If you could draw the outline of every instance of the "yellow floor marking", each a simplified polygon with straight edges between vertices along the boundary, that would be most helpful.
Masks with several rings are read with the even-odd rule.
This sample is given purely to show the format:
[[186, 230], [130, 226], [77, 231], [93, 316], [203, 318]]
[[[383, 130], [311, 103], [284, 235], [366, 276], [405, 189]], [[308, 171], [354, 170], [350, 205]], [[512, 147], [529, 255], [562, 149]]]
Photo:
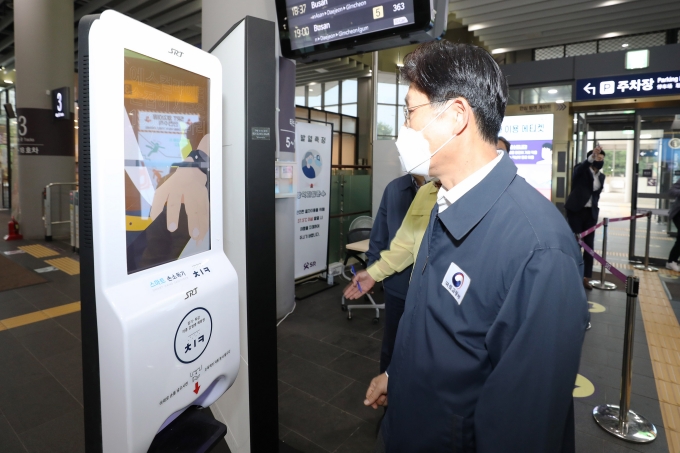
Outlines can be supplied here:
[[46, 260], [45, 262], [50, 265], [55, 267], [70, 275], [75, 275], [80, 274], [80, 266], [79, 262], [71, 258], [58, 258], [56, 259]]
[[598, 303], [589, 301], [588, 302], [590, 305], [589, 312], [594, 313], [601, 313], [606, 311], [606, 308], [602, 305]]
[[54, 318], [68, 314], [80, 311], [81, 307], [80, 302], [71, 303], [59, 306], [14, 317], [0, 320], [0, 331], [14, 328]]
[[42, 245], [30, 245], [26, 246], [21, 246], [17, 248], [24, 251], [37, 258], [41, 258], [46, 257], [59, 255], [59, 252], [56, 251]]
[[583, 398], [591, 396], [595, 390], [594, 386], [590, 380], [583, 376], [577, 373], [577, 376], [573, 393], [573, 397], [579, 398]]
[[[634, 274], [640, 278], [639, 303], [645, 329], [659, 401], [669, 449], [672, 453], [680, 451], [680, 326], [661, 283], [659, 275], [670, 276], [669, 272], [662, 270], [658, 273], [652, 273], [636, 270]], [[632, 387], [635, 388], [635, 380]], [[635, 410], [635, 406], [630, 409]]]

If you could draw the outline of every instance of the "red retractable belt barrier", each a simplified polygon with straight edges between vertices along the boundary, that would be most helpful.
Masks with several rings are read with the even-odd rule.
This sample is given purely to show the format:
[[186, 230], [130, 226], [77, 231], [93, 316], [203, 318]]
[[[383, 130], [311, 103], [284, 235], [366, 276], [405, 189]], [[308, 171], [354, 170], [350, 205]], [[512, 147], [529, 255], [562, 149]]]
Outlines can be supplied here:
[[[606, 261], [603, 257], [599, 255], [591, 248], [583, 242], [582, 238], [592, 233], [596, 230], [604, 225], [604, 222], [600, 222], [594, 226], [576, 235], [579, 245], [589, 254], [613, 275], [624, 283], [626, 282], [627, 276], [617, 269], [610, 263]], [[646, 213], [632, 216], [617, 218], [610, 218], [609, 222], [625, 221], [644, 217], [651, 216], [651, 211]]]

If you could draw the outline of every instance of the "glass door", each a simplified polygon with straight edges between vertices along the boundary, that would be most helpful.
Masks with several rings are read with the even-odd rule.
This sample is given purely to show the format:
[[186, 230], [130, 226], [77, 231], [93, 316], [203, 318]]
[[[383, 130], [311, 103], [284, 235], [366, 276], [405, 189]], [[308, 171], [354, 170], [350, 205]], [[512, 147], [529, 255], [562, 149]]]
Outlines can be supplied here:
[[[674, 199], [669, 198], [669, 191], [674, 182], [680, 179], [680, 109], [665, 109], [659, 110], [638, 111], [635, 120], [635, 157], [633, 185], [633, 197], [631, 205], [631, 213], [636, 214], [652, 211], [649, 254], [651, 263], [658, 266], [664, 266], [677, 235], [677, 231], [668, 215], [668, 210]], [[647, 226], [647, 219], [642, 218], [630, 223], [629, 250], [629, 259], [634, 260], [641, 260], [645, 257]]]

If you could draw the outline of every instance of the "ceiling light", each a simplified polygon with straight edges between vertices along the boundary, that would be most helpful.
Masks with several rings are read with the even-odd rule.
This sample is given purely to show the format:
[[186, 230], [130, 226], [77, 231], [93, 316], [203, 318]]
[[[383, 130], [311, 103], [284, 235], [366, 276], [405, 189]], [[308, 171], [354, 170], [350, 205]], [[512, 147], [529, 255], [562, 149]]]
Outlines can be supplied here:
[[316, 84], [316, 82], [312, 82], [308, 84], [310, 85], [308, 86], [312, 86]]
[[561, 99], [559, 99], [554, 102], [558, 103], [563, 104], [565, 101]]
[[404, 64], [402, 63], [397, 63], [396, 66], [400, 68], [404, 66]]
[[509, 50], [505, 48], [496, 48], [498, 49], [493, 49], [491, 52], [492, 54], [496, 54], [505, 53]]
[[602, 38], [610, 38], [619, 36], [623, 33], [615, 32], [609, 32], [611, 33], [607, 33], [603, 35], [602, 34]]
[[608, 0], [599, 5], [600, 7], [604, 7], [617, 5], [623, 3], [625, 3], [626, 0]]
[[623, 43], [622, 46], [623, 47], [625, 48], [629, 46], [629, 44], [627, 43]]
[[551, 89], [547, 91], [549, 92], [547, 93], [551, 94], [555, 94], [559, 91], [556, 89]]
[[309, 92], [313, 92], [314, 90], [310, 88], [309, 91]]
[[625, 67], [630, 70], [635, 69], [647, 68], [649, 65], [649, 58], [650, 52], [646, 48], [641, 50], [632, 50], [626, 52], [625, 61]]
[[640, 139], [651, 139], [652, 137], [652, 135], [650, 134], [641, 134], [640, 137]]
[[14, 83], [10, 80], [7, 79], [3, 80], [5, 82], [3, 83], [12, 84]]
[[482, 29], [487, 27], [483, 24], [474, 24], [469, 26], [468, 27], [468, 31], [474, 31]]
[[626, 135], [632, 135], [634, 134], [634, 130], [630, 129], [626, 129], [628, 130], [623, 130], [622, 133]]

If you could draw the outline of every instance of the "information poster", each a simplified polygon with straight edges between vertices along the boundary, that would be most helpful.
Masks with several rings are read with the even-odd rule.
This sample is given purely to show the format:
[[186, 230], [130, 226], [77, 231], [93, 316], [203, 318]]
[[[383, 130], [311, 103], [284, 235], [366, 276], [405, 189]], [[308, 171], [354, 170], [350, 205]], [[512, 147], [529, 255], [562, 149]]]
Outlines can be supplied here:
[[126, 50], [124, 56], [124, 100], [124, 147], [125, 209], [127, 268], [129, 274], [210, 250], [209, 217], [209, 107], [208, 102], [209, 80], [204, 77], [131, 51]]
[[509, 153], [511, 158], [517, 166], [517, 174], [522, 177], [548, 199], [551, 200], [552, 187], [553, 124], [554, 118], [553, 114], [506, 116], [503, 121], [499, 135], [507, 139], [512, 144]]
[[299, 173], [296, 196], [295, 235], [295, 275], [296, 279], [324, 271], [327, 267], [331, 169], [332, 133], [332, 126], [323, 124], [297, 123], [296, 128], [296, 159]]

